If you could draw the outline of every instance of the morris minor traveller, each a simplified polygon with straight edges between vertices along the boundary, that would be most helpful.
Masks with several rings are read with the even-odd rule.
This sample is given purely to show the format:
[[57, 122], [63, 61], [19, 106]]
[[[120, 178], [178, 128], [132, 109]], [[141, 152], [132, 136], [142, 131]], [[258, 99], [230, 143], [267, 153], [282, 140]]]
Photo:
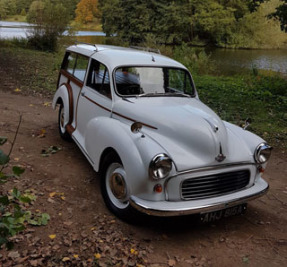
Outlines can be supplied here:
[[138, 214], [142, 213], [157, 216], [174, 216], [192, 214], [200, 214], [203, 221], [207, 222], [231, 215], [242, 213], [246, 208], [247, 202], [263, 195], [268, 189], [268, 184], [261, 176], [273, 149], [261, 138], [247, 130], [222, 120], [208, 107], [200, 101], [191, 75], [187, 68], [178, 62], [153, 51], [103, 45], [78, 44], [68, 47], [62, 63], [58, 81], [58, 88], [54, 96], [52, 105], [54, 109], [59, 106], [58, 124], [60, 136], [64, 139], [73, 139], [97, 173], [101, 175], [101, 190], [105, 203], [110, 210], [121, 219], [130, 221]]

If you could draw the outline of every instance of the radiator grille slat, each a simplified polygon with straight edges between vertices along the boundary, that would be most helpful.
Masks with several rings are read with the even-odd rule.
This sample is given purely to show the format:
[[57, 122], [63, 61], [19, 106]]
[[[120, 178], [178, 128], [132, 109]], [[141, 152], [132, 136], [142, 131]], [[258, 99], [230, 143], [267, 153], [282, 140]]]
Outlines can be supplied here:
[[182, 182], [181, 188], [182, 198], [186, 200], [213, 197], [237, 191], [247, 186], [249, 182], [250, 178], [250, 174], [249, 170], [242, 170], [233, 172], [223, 173], [201, 177], [191, 178], [186, 180]]

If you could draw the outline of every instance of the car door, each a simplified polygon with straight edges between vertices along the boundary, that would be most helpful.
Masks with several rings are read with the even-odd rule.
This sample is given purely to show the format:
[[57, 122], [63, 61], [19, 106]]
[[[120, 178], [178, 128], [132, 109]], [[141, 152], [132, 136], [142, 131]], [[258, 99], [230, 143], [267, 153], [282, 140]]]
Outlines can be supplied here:
[[80, 93], [77, 104], [76, 113], [76, 131], [74, 132], [74, 136], [84, 150], [86, 150], [84, 146], [85, 137], [88, 123], [94, 118], [103, 116], [107, 117], [111, 117], [112, 105], [112, 101], [110, 81], [110, 76], [107, 68], [105, 65], [94, 59], [91, 59], [87, 76], [86, 81]]

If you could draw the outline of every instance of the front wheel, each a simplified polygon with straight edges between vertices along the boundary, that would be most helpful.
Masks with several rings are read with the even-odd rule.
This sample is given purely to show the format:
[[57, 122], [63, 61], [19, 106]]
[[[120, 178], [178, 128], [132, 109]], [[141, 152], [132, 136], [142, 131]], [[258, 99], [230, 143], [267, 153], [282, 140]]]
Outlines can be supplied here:
[[130, 205], [129, 200], [129, 194], [126, 177], [126, 173], [122, 163], [118, 156], [112, 155], [106, 163], [104, 167], [104, 170], [102, 174], [101, 187], [102, 194], [106, 205], [109, 209], [112, 212], [118, 217], [126, 222], [133, 223], [137, 222], [137, 220], [140, 214]]
[[58, 120], [58, 127], [61, 138], [67, 141], [71, 141], [71, 137], [67, 131], [65, 125], [64, 127], [64, 123], [65, 113], [64, 106], [61, 102], [59, 109]]

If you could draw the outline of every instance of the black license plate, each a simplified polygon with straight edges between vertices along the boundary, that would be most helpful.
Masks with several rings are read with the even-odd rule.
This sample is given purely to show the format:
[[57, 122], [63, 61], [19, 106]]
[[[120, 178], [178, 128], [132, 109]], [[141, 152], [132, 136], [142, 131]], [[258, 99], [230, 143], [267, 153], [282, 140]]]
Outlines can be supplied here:
[[219, 220], [223, 218], [226, 218], [231, 216], [243, 214], [246, 210], [247, 208], [247, 204], [243, 204], [239, 205], [231, 207], [225, 209], [207, 213], [202, 213], [200, 216], [201, 222], [206, 223], [213, 222]]

